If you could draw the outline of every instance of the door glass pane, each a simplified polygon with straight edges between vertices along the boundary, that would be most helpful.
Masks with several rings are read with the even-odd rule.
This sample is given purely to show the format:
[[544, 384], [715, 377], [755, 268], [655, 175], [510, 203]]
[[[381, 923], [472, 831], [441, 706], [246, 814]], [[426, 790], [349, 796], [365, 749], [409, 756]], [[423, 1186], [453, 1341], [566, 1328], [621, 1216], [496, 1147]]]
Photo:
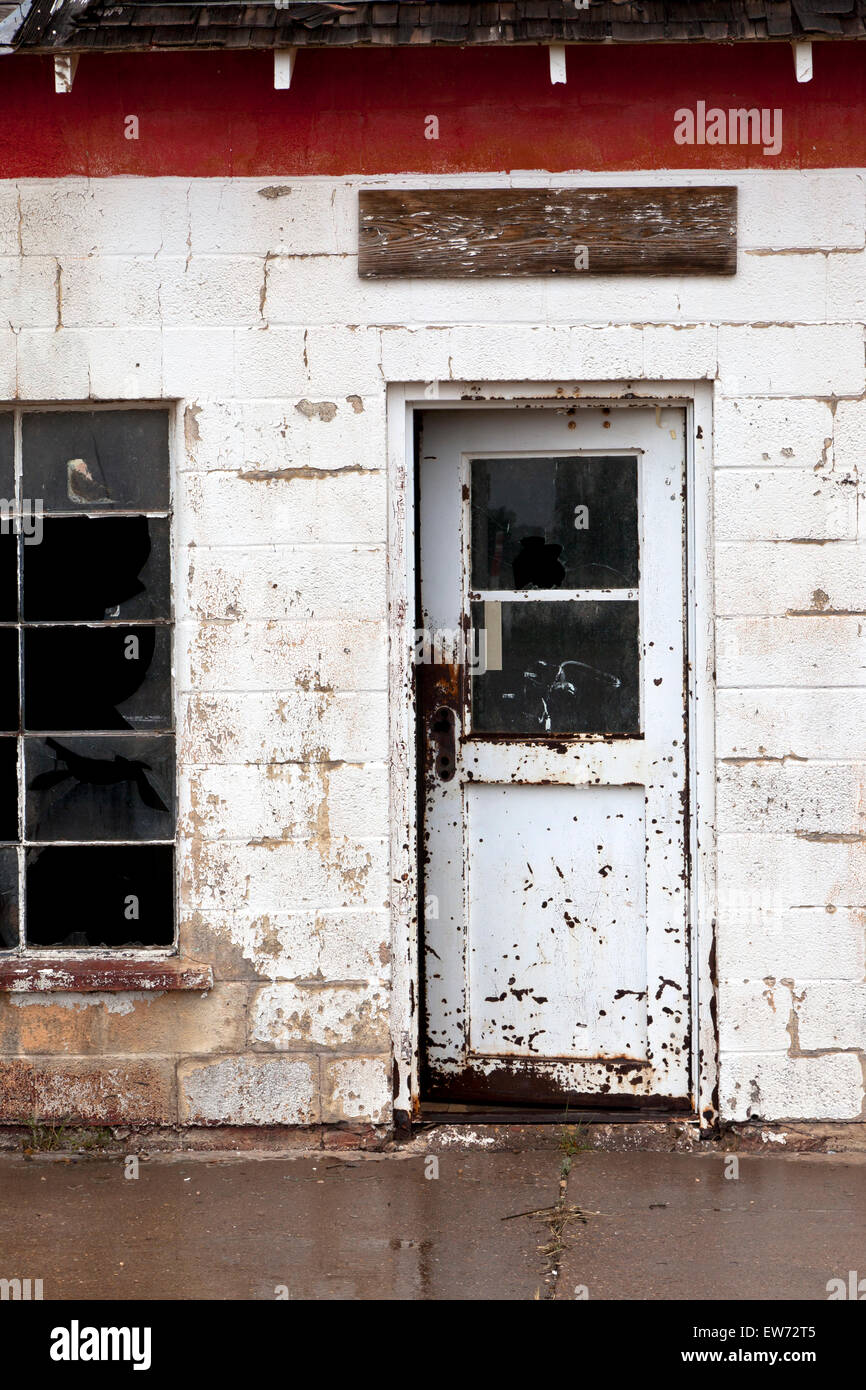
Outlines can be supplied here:
[[576, 589], [632, 588], [638, 585], [638, 486], [636, 457], [596, 457], [477, 459], [471, 462], [471, 586], [473, 590]]
[[[474, 670], [471, 683], [473, 733], [505, 733], [536, 737], [551, 734], [637, 734], [640, 730], [639, 673], [639, 604], [635, 601], [508, 601], [473, 604], [472, 627], [486, 631], [487, 670]], [[496, 665], [501, 652], [501, 669], [489, 669], [491, 653]]]

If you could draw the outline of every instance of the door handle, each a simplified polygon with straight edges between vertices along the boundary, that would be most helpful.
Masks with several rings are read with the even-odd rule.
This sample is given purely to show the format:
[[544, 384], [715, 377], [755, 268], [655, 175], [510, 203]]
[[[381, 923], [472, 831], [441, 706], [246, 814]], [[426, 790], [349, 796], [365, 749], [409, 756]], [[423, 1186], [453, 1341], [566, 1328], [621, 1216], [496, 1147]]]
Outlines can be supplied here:
[[430, 725], [431, 740], [435, 754], [434, 761], [436, 775], [443, 783], [452, 780], [456, 770], [456, 716], [454, 711], [445, 705], [434, 710]]

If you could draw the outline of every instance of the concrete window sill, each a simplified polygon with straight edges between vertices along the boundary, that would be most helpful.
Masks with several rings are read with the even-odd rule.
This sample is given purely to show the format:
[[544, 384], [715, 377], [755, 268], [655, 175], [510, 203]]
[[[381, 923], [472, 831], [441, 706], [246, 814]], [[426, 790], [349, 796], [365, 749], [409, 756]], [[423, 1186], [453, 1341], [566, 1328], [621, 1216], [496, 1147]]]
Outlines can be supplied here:
[[213, 972], [209, 964], [184, 958], [173, 957], [148, 960], [116, 959], [104, 956], [87, 959], [44, 956], [32, 957], [15, 956], [0, 959], [0, 991], [21, 993], [38, 992], [204, 991], [213, 987]]

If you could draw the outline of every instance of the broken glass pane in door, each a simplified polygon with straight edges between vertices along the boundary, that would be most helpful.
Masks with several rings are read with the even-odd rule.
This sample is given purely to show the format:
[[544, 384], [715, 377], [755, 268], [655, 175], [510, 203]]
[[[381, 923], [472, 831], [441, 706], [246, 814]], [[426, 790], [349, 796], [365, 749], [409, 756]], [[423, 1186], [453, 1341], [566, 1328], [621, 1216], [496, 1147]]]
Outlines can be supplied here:
[[553, 458], [519, 458], [473, 459], [471, 463], [471, 590], [595, 589], [632, 588], [638, 584], [638, 477], [636, 456], [577, 456]]

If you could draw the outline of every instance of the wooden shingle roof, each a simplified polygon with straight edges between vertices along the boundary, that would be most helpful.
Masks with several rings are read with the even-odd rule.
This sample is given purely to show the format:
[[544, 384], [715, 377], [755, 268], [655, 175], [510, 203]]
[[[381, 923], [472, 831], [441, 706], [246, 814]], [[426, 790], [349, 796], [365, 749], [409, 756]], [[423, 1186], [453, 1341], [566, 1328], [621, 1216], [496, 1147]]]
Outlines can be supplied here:
[[14, 42], [25, 50], [74, 50], [226, 48], [268, 48], [290, 46], [488, 45], [563, 42], [717, 42], [805, 38], [866, 38], [866, 0], [592, 0], [578, 7], [574, 0], [433, 0], [375, 0], [371, 2], [242, 4], [232, 0], [213, 0], [200, 4], [136, 0], [34, 0]]

